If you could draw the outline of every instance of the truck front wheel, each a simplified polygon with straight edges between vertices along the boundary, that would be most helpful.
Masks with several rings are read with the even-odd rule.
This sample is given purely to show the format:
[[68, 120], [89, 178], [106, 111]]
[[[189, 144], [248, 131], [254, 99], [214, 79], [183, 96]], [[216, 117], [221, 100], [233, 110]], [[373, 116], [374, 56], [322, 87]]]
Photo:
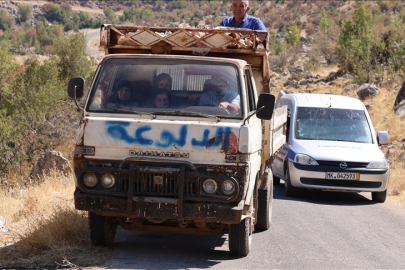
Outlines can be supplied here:
[[113, 218], [99, 215], [89, 211], [88, 216], [90, 235], [91, 242], [96, 246], [111, 246], [114, 241], [115, 236], [117, 228], [118, 223], [113, 221]]
[[273, 191], [273, 177], [271, 171], [270, 172], [264, 172], [266, 173], [262, 176], [267, 178], [266, 181], [266, 190], [258, 190], [258, 201], [257, 218], [257, 222], [255, 226], [255, 228], [259, 229], [260, 230], [268, 230], [270, 226], [271, 222], [272, 211]]
[[231, 224], [229, 227], [229, 249], [233, 254], [243, 256], [243, 257], [247, 256], [250, 251], [252, 239], [252, 226], [251, 221], [248, 217], [237, 224]]

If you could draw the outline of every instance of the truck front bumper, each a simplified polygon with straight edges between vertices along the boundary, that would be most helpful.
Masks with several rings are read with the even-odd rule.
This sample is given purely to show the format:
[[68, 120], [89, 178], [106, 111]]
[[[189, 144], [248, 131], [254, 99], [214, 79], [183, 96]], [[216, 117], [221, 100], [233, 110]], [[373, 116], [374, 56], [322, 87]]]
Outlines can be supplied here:
[[183, 201], [178, 204], [177, 199], [163, 198], [133, 197], [131, 201], [124, 198], [120, 198], [102, 195], [91, 195], [82, 193], [78, 188], [74, 194], [75, 205], [76, 209], [94, 212], [99, 215], [119, 217], [130, 218], [146, 218], [180, 220], [187, 220], [211, 222], [217, 222], [227, 224], [234, 224], [239, 223], [242, 218], [244, 203], [243, 199], [235, 206], [204, 202]]

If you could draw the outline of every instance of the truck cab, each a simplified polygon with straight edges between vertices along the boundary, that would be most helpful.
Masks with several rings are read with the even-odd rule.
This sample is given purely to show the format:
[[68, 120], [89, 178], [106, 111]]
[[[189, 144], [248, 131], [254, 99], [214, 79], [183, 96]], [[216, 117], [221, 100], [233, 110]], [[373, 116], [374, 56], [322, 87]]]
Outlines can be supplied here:
[[[83, 116], [77, 137], [74, 158], [76, 190], [74, 195], [76, 208], [89, 212], [90, 235], [93, 244], [107, 246], [113, 243], [117, 225], [127, 230], [154, 231], [213, 235], [228, 230], [230, 251], [246, 257], [250, 250], [252, 231], [256, 229], [267, 230], [271, 224], [272, 201], [272, 175], [270, 167], [274, 153], [285, 143], [286, 108], [273, 112], [274, 96], [269, 93], [267, 65], [267, 32], [235, 29], [206, 30], [169, 28], [147, 28], [131, 26], [103, 25], [101, 29], [101, 45], [106, 49], [106, 55], [98, 66], [83, 110]], [[81, 96], [85, 87], [83, 78], [75, 77], [69, 82], [68, 93], [75, 100]], [[238, 48], [239, 41], [244, 39], [246, 48]]]

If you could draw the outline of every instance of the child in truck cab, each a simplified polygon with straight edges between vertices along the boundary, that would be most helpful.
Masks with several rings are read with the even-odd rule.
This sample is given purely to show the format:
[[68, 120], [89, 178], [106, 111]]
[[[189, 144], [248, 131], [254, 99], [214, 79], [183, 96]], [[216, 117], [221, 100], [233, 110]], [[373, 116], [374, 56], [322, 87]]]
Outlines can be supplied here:
[[172, 87], [172, 79], [170, 75], [166, 73], [160, 73], [155, 79], [154, 87], [155, 91], [158, 89], [164, 89], [168, 91], [170, 91]]
[[212, 88], [213, 89], [201, 95], [199, 102], [199, 106], [213, 106], [226, 109], [230, 111], [235, 113], [239, 111], [240, 107], [240, 98], [239, 94], [234, 91], [230, 90], [229, 82], [225, 79], [214, 75], [213, 79], [210, 79], [210, 83]]
[[165, 89], [157, 89], [155, 93], [155, 95], [153, 105], [156, 108], [168, 108], [170, 103], [169, 94]]

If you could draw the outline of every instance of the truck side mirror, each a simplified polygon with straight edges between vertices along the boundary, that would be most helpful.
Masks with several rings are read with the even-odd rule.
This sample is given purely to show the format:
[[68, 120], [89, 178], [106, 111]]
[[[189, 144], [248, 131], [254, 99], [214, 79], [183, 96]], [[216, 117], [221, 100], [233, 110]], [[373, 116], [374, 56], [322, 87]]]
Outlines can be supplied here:
[[[272, 117], [275, 101], [275, 96], [269, 93], [261, 93], [257, 104], [257, 110], [258, 108], [257, 115], [256, 113], [257, 118], [264, 120], [270, 120]], [[263, 110], [260, 108], [264, 106]]]
[[79, 99], [84, 95], [85, 81], [82, 77], [75, 77], [71, 79], [68, 84], [68, 96], [72, 98], [73, 100], [76, 96], [76, 99]]

